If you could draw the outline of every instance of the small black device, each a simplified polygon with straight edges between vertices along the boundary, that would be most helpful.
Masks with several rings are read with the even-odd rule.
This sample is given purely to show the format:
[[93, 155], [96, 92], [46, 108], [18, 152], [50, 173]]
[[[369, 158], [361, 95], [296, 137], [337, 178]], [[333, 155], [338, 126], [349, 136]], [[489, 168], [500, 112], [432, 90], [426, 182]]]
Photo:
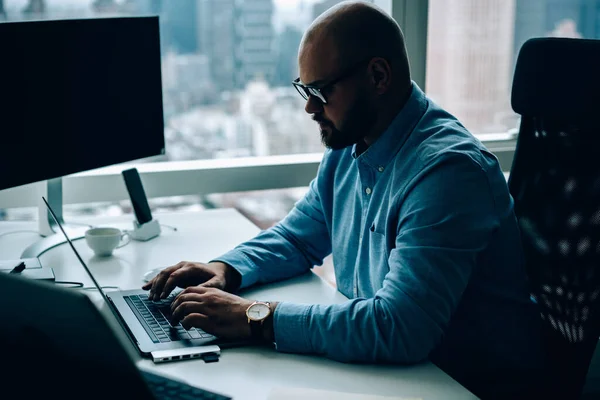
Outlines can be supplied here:
[[152, 216], [151, 212], [138, 170], [136, 168], [133, 168], [122, 171], [122, 173], [128, 193], [132, 203], [133, 208], [138, 224], [142, 225], [152, 220]]

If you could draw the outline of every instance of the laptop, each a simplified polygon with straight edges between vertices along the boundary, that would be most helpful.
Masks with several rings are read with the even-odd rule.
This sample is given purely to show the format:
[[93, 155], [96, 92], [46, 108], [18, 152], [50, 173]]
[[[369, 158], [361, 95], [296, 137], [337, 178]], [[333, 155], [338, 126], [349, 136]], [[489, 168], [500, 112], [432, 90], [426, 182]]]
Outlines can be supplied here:
[[141, 289], [105, 292], [95, 279], [65, 231], [63, 227], [45, 198], [43, 198], [45, 204], [81, 264], [104, 299], [115, 315], [120, 321], [141, 354], [146, 357], [151, 357], [155, 363], [196, 358], [202, 358], [206, 361], [217, 361], [220, 353], [220, 347], [216, 344], [217, 338], [201, 330], [194, 328], [187, 330], [179, 323], [173, 327], [170, 323], [170, 304], [181, 290], [173, 291], [167, 299], [155, 302], [148, 299], [148, 292]]
[[16, 274], [0, 274], [0, 318], [3, 322], [0, 331], [0, 347], [5, 361], [2, 374], [2, 385], [0, 397], [31, 399], [35, 398], [88, 399], [212, 399], [225, 400], [229, 397], [192, 386], [180, 381], [137, 368], [132, 357], [135, 353], [130, 346], [124, 346], [128, 340], [124, 334], [119, 337], [111, 325], [118, 328], [114, 321], [106, 318], [88, 296], [78, 290], [59, 287], [48, 281], [35, 280]]

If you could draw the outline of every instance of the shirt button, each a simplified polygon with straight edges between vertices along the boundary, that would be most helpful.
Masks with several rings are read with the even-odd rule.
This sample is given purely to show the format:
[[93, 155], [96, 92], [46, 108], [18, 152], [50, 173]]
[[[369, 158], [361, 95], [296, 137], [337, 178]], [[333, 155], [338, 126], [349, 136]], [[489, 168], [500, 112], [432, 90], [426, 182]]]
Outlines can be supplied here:
[[385, 171], [384, 170], [384, 167], [380, 166], [379, 168], [378, 166], [378, 171], [381, 172]]
[[365, 191], [367, 195], [370, 195], [372, 192], [371, 188], [367, 187]]

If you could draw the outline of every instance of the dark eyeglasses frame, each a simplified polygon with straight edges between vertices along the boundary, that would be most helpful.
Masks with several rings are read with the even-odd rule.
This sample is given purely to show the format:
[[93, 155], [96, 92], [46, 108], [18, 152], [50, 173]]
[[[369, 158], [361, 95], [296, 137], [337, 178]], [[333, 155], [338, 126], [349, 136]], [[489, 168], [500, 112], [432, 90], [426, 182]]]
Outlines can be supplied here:
[[306, 85], [301, 82], [299, 77], [295, 79], [292, 83], [298, 92], [307, 102], [311, 96], [315, 97], [323, 104], [328, 104], [327, 98], [323, 92], [326, 92], [336, 84], [348, 78], [358, 71], [358, 69], [373, 58], [368, 58], [357, 63], [335, 78], [322, 85]]

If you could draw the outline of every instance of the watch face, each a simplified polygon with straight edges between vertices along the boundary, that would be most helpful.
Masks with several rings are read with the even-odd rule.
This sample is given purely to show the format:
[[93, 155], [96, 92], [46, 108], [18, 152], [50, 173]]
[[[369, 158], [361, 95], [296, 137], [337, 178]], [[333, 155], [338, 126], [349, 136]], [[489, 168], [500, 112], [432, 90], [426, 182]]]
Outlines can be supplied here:
[[247, 316], [250, 320], [258, 321], [262, 320], [267, 317], [270, 313], [270, 309], [268, 305], [264, 303], [254, 303], [246, 310]]

